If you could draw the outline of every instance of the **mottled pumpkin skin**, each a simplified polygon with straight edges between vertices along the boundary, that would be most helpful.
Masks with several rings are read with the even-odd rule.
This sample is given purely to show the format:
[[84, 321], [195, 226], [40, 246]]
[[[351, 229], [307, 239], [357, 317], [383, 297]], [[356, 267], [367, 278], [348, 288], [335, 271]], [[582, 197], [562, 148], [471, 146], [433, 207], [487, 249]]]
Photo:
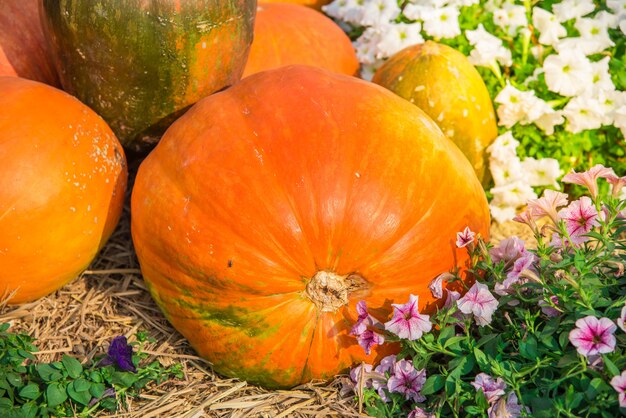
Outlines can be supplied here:
[[42, 0], [45, 25], [52, 43], [63, 88], [91, 107], [107, 121], [124, 146], [131, 151], [146, 151], [157, 142], [165, 129], [189, 106], [198, 100], [239, 80], [243, 71], [252, 38], [256, 0]]
[[497, 127], [493, 106], [487, 89], [480, 75], [464, 55], [453, 48], [427, 40], [424, 44], [408, 47], [394, 55], [377, 70], [372, 81], [385, 87], [419, 107], [438, 123], [445, 135], [452, 139], [468, 158], [478, 177], [485, 185], [488, 181], [486, 148], [497, 136]]
[[49, 47], [43, 33], [38, 9], [40, 0], [2, 0], [0, 7], [0, 76], [16, 76], [46, 83], [51, 85], [58, 86], [59, 82], [51, 56]]
[[332, 71], [349, 75], [355, 75], [360, 67], [355, 51], [349, 38], [343, 30], [333, 21], [318, 11], [297, 4], [277, 3], [260, 3], [257, 8], [253, 41], [243, 77], [257, 72], [293, 64], [298, 64], [318, 66]]
[[[456, 233], [466, 226], [487, 236], [490, 217], [484, 192], [466, 158], [425, 113], [387, 90], [363, 80], [308, 66], [289, 66], [252, 75], [231, 88], [200, 101], [168, 130], [159, 144], [140, 166], [131, 200], [133, 240], [147, 287], [169, 320], [220, 373], [270, 387], [289, 387], [313, 379], [326, 379], [360, 361], [376, 361], [389, 352], [375, 350], [367, 357], [349, 332], [356, 318], [356, 303], [363, 298], [382, 321], [392, 312], [391, 303], [405, 303], [411, 293], [419, 295], [421, 310], [434, 300], [427, 286], [435, 276], [465, 261], [465, 251], [454, 248]], [[359, 275], [363, 281], [348, 296], [348, 303], [333, 311], [321, 311], [305, 289], [319, 271]]]
[[32, 301], [51, 293], [73, 279], [86, 268], [111, 234], [119, 219], [123, 204], [127, 175], [126, 162], [122, 147], [104, 121], [86, 106], [66, 93], [44, 84], [15, 77], [0, 77], [0, 191], [0, 301], [15, 291], [9, 303], [15, 304]]

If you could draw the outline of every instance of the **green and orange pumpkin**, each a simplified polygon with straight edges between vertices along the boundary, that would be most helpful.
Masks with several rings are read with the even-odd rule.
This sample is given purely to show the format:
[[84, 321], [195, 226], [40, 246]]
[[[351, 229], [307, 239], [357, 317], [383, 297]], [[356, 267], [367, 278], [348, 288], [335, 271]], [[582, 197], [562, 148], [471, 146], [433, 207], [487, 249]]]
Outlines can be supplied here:
[[132, 237], [147, 287], [170, 322], [218, 372], [269, 387], [289, 387], [313, 379], [326, 379], [362, 360], [374, 361], [389, 353], [379, 349], [367, 357], [349, 331], [356, 318], [355, 303], [365, 299], [372, 312], [383, 320], [391, 311], [391, 303], [403, 303], [416, 293], [422, 310], [436, 303], [427, 285], [434, 277], [466, 261], [466, 252], [455, 247], [456, 233], [467, 226], [487, 237], [489, 224], [488, 206], [483, 190], [468, 160], [424, 112], [384, 88], [356, 78], [306, 66], [288, 66], [251, 75], [234, 86], [200, 101], [168, 129], [162, 140], [140, 166], [132, 194]]
[[168, 125], [196, 101], [239, 80], [243, 71], [252, 37], [256, 4], [255, 0], [55, 0], [42, 0], [44, 25], [52, 45], [63, 88], [77, 97], [103, 117], [126, 148], [133, 151], [146, 151], [156, 143]]
[[119, 219], [123, 205], [127, 174], [125, 157], [122, 147], [106, 123], [88, 107], [66, 93], [44, 84], [16, 77], [0, 77], [0, 302], [8, 297], [11, 304], [33, 301], [54, 291], [73, 279], [90, 264], [113, 231]]
[[260, 3], [257, 8], [257, 12], [255, 20], [254, 38], [244, 72], [243, 77], [257, 72], [293, 64], [299, 64], [317, 66], [336, 72], [354, 76], [360, 67], [355, 51], [349, 38], [343, 30], [333, 21], [321, 13], [301, 5], [284, 3]]
[[497, 126], [492, 102], [488, 91], [479, 73], [464, 55], [451, 47], [431, 41], [415, 45], [401, 50], [384, 63], [375, 73], [372, 81], [385, 87], [419, 107], [438, 123], [443, 132], [462, 150], [472, 165], [479, 179], [486, 185], [489, 181], [486, 149], [497, 136]]

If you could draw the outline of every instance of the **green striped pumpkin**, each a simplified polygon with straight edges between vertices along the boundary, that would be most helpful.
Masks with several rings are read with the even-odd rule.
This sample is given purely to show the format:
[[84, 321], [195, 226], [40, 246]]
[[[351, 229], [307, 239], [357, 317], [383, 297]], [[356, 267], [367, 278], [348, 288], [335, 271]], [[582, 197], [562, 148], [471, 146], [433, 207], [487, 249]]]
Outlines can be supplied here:
[[124, 146], [131, 151], [145, 151], [158, 141], [164, 130], [191, 105], [200, 99], [239, 80], [243, 71], [252, 39], [256, 4], [254, 0], [42, 0], [44, 25], [55, 52], [55, 63], [59, 71], [63, 88], [92, 108], [107, 121]]

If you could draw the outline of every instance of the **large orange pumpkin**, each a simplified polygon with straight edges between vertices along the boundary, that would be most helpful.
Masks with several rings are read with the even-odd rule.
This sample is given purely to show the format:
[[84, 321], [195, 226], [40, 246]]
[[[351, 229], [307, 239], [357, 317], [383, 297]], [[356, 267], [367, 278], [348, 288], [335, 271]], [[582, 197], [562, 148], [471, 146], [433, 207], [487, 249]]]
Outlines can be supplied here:
[[124, 154], [120, 144], [104, 121], [86, 106], [66, 93], [44, 84], [15, 77], [0, 77], [0, 300], [12, 294], [9, 303], [20, 303], [34, 300], [50, 293], [74, 278], [90, 263], [112, 232], [121, 214], [127, 173]]
[[277, 3], [264, 3], [258, 4], [254, 30], [254, 38], [243, 76], [244, 77], [257, 72], [292, 64], [300, 64], [318, 66], [333, 71], [350, 75], [355, 75], [359, 68], [359, 63], [354, 49], [348, 36], [336, 23], [318, 11], [297, 4]]
[[391, 303], [405, 303], [411, 293], [419, 295], [421, 310], [434, 300], [427, 286], [435, 276], [465, 261], [465, 252], [454, 247], [455, 234], [466, 226], [487, 236], [489, 223], [487, 202], [481, 186], [466, 158], [425, 113], [387, 90], [366, 81], [308, 66], [289, 66], [252, 75], [231, 88], [202, 100], [170, 128], [154, 151], [144, 161], [138, 171], [131, 202], [133, 240], [148, 289], [171, 323], [187, 338], [198, 353], [212, 362], [216, 371], [270, 387], [288, 387], [315, 378], [328, 378], [359, 361], [380, 359], [381, 350], [366, 356], [349, 332], [356, 317], [355, 304], [363, 298], [381, 320], [391, 313]]
[[39, 81], [53, 85], [59, 85], [58, 77], [52, 61], [50, 48], [44, 36], [38, 10], [39, 0], [2, 0], [0, 7], [0, 76], [17, 76]]
[[405, 48], [394, 55], [377, 70], [372, 81], [387, 88], [421, 108], [438, 123], [444, 133], [456, 143], [470, 161], [479, 178], [484, 184], [488, 184], [487, 159], [486, 149], [497, 136], [496, 118], [489, 93], [479, 73], [464, 55], [451, 47], [431, 41]]

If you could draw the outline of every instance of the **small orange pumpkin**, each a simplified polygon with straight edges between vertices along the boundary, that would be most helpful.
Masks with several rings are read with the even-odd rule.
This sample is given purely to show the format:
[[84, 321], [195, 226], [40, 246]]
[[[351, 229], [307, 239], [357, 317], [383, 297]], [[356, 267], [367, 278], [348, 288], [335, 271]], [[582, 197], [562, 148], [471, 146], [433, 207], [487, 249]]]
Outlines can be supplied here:
[[133, 240], [148, 289], [171, 323], [218, 372], [270, 387], [289, 387], [313, 379], [328, 379], [357, 362], [378, 360], [389, 351], [375, 350], [367, 357], [349, 331], [356, 318], [356, 303], [363, 299], [382, 321], [391, 313], [391, 303], [406, 303], [410, 293], [418, 295], [421, 310], [436, 302], [427, 286], [435, 276], [465, 262], [466, 252], [455, 247], [456, 232], [467, 226], [487, 237], [490, 216], [485, 195], [467, 159], [424, 112], [384, 88], [356, 78], [308, 66], [289, 66], [252, 75], [229, 89], [203, 99], [170, 127], [159, 144], [139, 167], [131, 202]]
[[355, 75], [359, 68], [359, 63], [354, 49], [348, 36], [336, 23], [318, 11], [297, 4], [277, 3], [262, 3], [257, 6], [254, 31], [254, 36], [243, 77], [262, 71], [292, 64], [312, 65], [348, 75]]
[[49, 294], [74, 278], [89, 265], [112, 232], [121, 215], [127, 174], [125, 157], [121, 146], [105, 122], [89, 108], [68, 94], [44, 84], [16, 77], [0, 77], [0, 191], [0, 292], [0, 300], [10, 295], [9, 303], [15, 304], [34, 300]]
[[328, 4], [332, 2], [332, 0], [263, 0], [264, 2], [269, 3], [276, 3], [295, 4], [300, 5], [320, 11], [323, 6]]
[[385, 87], [419, 107], [438, 123], [443, 132], [461, 149], [473, 166], [478, 177], [485, 185], [488, 181], [486, 149], [497, 136], [497, 126], [492, 102], [488, 91], [479, 73], [464, 55], [451, 47], [431, 41], [405, 48], [394, 55], [377, 70], [372, 81]]
[[3, 0], [0, 9], [0, 76], [17, 76], [42, 82], [55, 86], [59, 85], [58, 75], [54, 67], [49, 46], [45, 38], [39, 16], [39, 0]]

